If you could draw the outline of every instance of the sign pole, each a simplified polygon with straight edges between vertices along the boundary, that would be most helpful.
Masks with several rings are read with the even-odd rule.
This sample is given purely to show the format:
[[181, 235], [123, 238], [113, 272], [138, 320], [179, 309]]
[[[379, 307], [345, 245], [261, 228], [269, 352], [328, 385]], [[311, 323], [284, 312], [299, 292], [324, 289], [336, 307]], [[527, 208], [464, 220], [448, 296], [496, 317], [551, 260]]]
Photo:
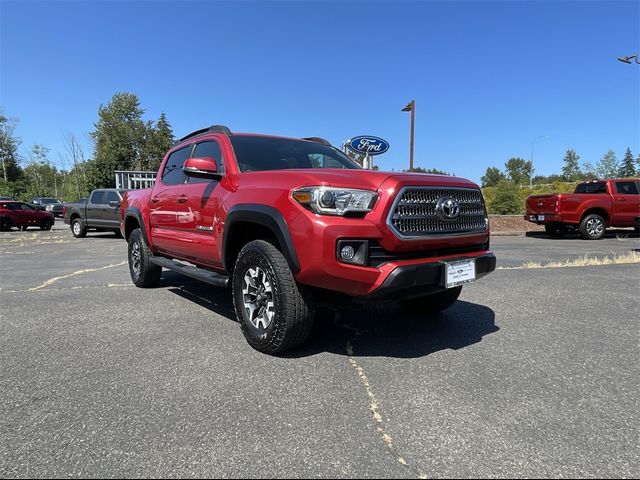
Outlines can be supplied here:
[[415, 114], [415, 102], [413, 99], [411, 102], [411, 122], [410, 145], [410, 172], [412, 172], [414, 168], [414, 136]]

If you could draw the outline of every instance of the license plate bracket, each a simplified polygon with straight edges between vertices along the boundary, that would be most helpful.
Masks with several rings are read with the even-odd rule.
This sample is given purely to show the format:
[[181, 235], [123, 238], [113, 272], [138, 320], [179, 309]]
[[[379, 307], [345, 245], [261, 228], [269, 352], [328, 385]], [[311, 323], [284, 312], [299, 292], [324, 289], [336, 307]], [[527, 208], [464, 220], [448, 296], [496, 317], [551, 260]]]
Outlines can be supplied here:
[[466, 259], [452, 262], [444, 262], [444, 283], [446, 288], [452, 288], [472, 282], [476, 280], [476, 266], [475, 259]]

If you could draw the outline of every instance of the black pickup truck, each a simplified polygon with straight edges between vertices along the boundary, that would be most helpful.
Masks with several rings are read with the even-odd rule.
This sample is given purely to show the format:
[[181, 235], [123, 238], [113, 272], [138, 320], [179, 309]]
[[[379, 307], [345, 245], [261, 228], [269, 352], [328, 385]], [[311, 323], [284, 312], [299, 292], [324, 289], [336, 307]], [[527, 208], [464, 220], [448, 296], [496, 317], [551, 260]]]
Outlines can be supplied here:
[[80, 238], [85, 237], [89, 229], [97, 231], [111, 231], [120, 237], [120, 205], [124, 194], [126, 190], [112, 189], [99, 189], [93, 191], [86, 203], [70, 203], [64, 205], [64, 222], [70, 225], [72, 233], [76, 238]]

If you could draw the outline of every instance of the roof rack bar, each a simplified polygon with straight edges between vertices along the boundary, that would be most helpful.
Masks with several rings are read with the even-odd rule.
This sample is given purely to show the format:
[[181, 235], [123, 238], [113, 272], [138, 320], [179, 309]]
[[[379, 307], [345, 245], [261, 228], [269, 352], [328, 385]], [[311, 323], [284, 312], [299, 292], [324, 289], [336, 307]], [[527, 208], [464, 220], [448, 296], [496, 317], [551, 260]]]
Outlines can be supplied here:
[[200, 129], [193, 132], [179, 139], [176, 143], [178, 143], [193, 137], [207, 133], [223, 133], [228, 135], [232, 134], [231, 130], [227, 127], [223, 125], [214, 125], [207, 128]]

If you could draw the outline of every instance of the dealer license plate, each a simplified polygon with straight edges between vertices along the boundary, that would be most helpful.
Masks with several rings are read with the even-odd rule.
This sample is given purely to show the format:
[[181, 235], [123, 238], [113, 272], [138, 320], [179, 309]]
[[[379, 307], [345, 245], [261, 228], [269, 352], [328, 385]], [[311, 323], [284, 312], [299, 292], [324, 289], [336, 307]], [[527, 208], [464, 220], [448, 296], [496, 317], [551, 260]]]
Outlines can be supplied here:
[[544, 221], [545, 219], [545, 215], [538, 215], [538, 221]]
[[451, 288], [474, 281], [476, 278], [475, 259], [468, 259], [470, 260], [465, 260], [448, 263], [445, 264], [446, 268], [446, 276], [445, 280], [446, 288]]

